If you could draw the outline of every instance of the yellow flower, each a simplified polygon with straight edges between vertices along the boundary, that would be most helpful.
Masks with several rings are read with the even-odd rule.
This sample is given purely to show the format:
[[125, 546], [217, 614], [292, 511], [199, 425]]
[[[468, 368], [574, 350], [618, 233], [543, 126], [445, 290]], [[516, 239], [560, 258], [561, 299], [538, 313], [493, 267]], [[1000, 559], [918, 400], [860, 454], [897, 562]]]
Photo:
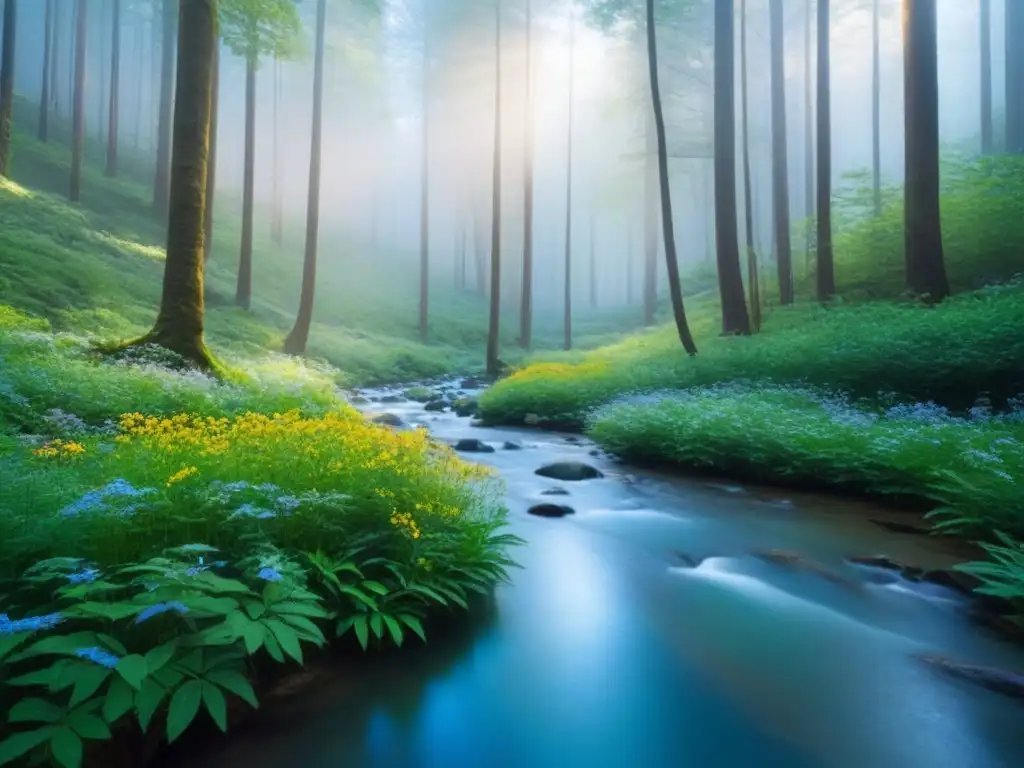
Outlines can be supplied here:
[[176, 483], [181, 481], [191, 476], [198, 474], [198, 469], [194, 466], [187, 466], [170, 476], [166, 484], [169, 487]]

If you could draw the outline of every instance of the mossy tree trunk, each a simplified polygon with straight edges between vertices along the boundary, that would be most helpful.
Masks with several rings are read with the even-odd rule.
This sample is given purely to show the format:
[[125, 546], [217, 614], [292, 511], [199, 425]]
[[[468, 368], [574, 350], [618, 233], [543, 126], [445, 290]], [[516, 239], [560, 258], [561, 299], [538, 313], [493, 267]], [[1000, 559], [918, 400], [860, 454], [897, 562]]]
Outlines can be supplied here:
[[5, 0], [3, 17], [4, 23], [3, 28], [2, 51], [0, 55], [0, 176], [10, 176], [10, 167], [11, 139], [13, 127], [13, 108], [16, 31], [17, 0]]
[[672, 214], [666, 133], [659, 85], [654, 0], [646, 0], [646, 24], [649, 77], [657, 142], [658, 171], [660, 191], [662, 227], [671, 303], [675, 322], [680, 341], [688, 354], [697, 355], [697, 349], [686, 319], [679, 272]]
[[117, 176], [118, 164], [118, 145], [119, 125], [120, 59], [121, 0], [112, 0], [111, 72], [110, 79], [109, 107], [107, 140], [106, 175], [112, 177]]
[[295, 324], [285, 341], [284, 352], [291, 354], [300, 355], [305, 353], [308, 340], [314, 305], [316, 277], [320, 197], [322, 127], [322, 114], [326, 17], [326, 0], [318, 0], [314, 71], [312, 131], [305, 248], [300, 303]]
[[931, 301], [940, 301], [951, 293], [944, 264], [941, 228], [939, 191], [940, 185], [936, 0], [903, 0], [905, 124], [905, 251], [907, 284], [914, 293], [925, 295]]
[[72, 112], [72, 155], [69, 199], [74, 202], [79, 202], [81, 193], [81, 177], [85, 132], [85, 121], [84, 106], [85, 98], [87, 27], [87, 0], [78, 0], [75, 32], [73, 105]]
[[735, 80], [734, 7], [733, 0], [715, 0], [714, 91], [714, 138], [716, 255], [723, 330], [724, 334], [750, 334], [750, 325], [744, 292], [738, 240], [735, 146]]
[[206, 182], [214, 57], [217, 37], [217, 0], [182, 0], [179, 19], [178, 62], [169, 193], [167, 252], [160, 309], [154, 328], [140, 343], [156, 343], [176, 353], [203, 369], [215, 365], [204, 343], [204, 265], [203, 250]]
[[831, 146], [830, 55], [830, 0], [818, 0], [817, 35], [817, 299], [825, 302], [835, 294], [835, 285], [831, 214], [831, 175], [832, 169]]
[[487, 375], [493, 379], [499, 375], [499, 336], [501, 289], [501, 130], [501, 71], [501, 20], [502, 2], [498, 0], [496, 4], [495, 73], [494, 136], [492, 168], [491, 262], [490, 260], [490, 309], [485, 361]]
[[[740, 59], [741, 75], [742, 135], [744, 193], [745, 244], [747, 257], [748, 287], [752, 331], [760, 330], [761, 320], [759, 286], [758, 261], [754, 239], [754, 221], [752, 201], [752, 184], [749, 145], [749, 118], [747, 35], [747, 15], [746, 0], [741, 0], [741, 54]], [[775, 100], [775, 50], [773, 46], [772, 53], [773, 82], [772, 87], [772, 104], [774, 110]], [[773, 169], [775, 158], [775, 133], [773, 127]], [[771, 10], [774, 14], [775, 5], [780, 5], [780, 0], [773, 0]], [[771, 30], [774, 47], [776, 29], [773, 23]], [[785, 132], [783, 128], [782, 140], [784, 146]], [[782, 269], [780, 263], [780, 281]]]
[[280, 121], [279, 114], [282, 83], [281, 63], [279, 58], [275, 56], [273, 61], [272, 96], [272, 146], [271, 191], [271, 219], [270, 223], [271, 237], [274, 243], [279, 246], [283, 244], [283, 196], [281, 178], [282, 169], [280, 162]]
[[250, 310], [252, 290], [252, 268], [255, 144], [256, 74], [258, 63], [258, 53], [253, 49], [246, 58], [245, 118], [243, 190], [242, 225], [239, 264], [236, 287], [236, 304], [246, 310]]
[[175, 34], [178, 0], [162, 0], [160, 79], [160, 96], [157, 135], [157, 146], [153, 204], [155, 213], [161, 221], [166, 221], [168, 214], [171, 155], [172, 122], [174, 93]]
[[815, 209], [815, 152], [814, 129], [813, 74], [813, 49], [812, 42], [815, 25], [813, 19], [813, 0], [806, 0], [805, 35], [804, 114], [804, 214], [806, 221], [805, 244], [805, 270], [809, 274], [813, 247], [814, 231], [812, 226]]
[[520, 326], [519, 341], [522, 348], [529, 351], [532, 344], [533, 231], [534, 165], [533, 148], [534, 134], [533, 85], [532, 58], [532, 0], [526, 0], [525, 35], [525, 71], [526, 93], [524, 115], [524, 209], [523, 213], [524, 232], [520, 310]]
[[211, 89], [211, 107], [206, 185], [205, 195], [204, 230], [204, 263], [208, 262], [212, 251], [213, 222], [214, 218], [214, 203], [216, 182], [217, 147], [220, 93], [220, 47], [219, 38], [214, 50], [214, 54]]
[[[785, 305], [792, 304], [794, 299], [791, 234], [790, 229], [788, 145], [784, 62], [785, 52], [785, 34], [783, 8], [783, 0], [770, 0], [771, 97], [772, 149], [772, 169], [775, 241], [780, 304]], [[759, 318], [754, 326], [760, 326]], [[750, 211], [749, 200], [746, 208]]]
[[38, 140], [44, 143], [48, 141], [49, 135], [49, 116], [51, 96], [50, 89], [51, 67], [54, 56], [53, 46], [54, 42], [53, 0], [46, 0], [44, 15], [44, 44], [39, 113], [37, 128]]
[[981, 0], [980, 12], [980, 107], [981, 149], [983, 154], [990, 154], [994, 151], [993, 130], [992, 97], [992, 64], [991, 41], [991, 5], [990, 0]]

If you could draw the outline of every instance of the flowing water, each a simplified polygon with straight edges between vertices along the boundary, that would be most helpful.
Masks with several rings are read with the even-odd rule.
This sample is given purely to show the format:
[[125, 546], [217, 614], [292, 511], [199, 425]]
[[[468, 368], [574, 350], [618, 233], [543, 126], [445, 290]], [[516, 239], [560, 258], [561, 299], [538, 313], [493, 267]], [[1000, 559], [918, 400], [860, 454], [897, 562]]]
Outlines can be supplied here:
[[[844, 563], [846, 556], [882, 554], [925, 568], [947, 567], [958, 559], [949, 541], [891, 533], [868, 521], [887, 514], [869, 505], [637, 472], [588, 455], [593, 446], [527, 430], [477, 428], [451, 414], [428, 414], [415, 402], [385, 407], [411, 423], [425, 423], [441, 441], [474, 436], [499, 448], [495, 453], [466, 456], [496, 466], [505, 483], [512, 530], [529, 542], [513, 554], [523, 566], [497, 593], [493, 613], [462, 635], [403, 650], [396, 661], [338, 674], [282, 708], [270, 706], [200, 759], [193, 754], [182, 765], [379, 768], [561, 768], [569, 766], [672, 768], [990, 768], [1024, 766], [1024, 703], [938, 674], [915, 657], [922, 652], [1024, 672], [1023, 654], [970, 622], [956, 593], [874, 575]], [[587, 461], [607, 473], [604, 479], [562, 484], [533, 474], [542, 464], [564, 459]], [[773, 548], [794, 551], [849, 578], [848, 582], [766, 562], [751, 554]], [[557, 520], [527, 516], [529, 506], [545, 501], [571, 505], [577, 513]], [[697, 567], [682, 567], [674, 549], [701, 561]], [[524, 450], [502, 450], [505, 440], [521, 440]], [[540, 491], [559, 486], [570, 496], [543, 496]]]

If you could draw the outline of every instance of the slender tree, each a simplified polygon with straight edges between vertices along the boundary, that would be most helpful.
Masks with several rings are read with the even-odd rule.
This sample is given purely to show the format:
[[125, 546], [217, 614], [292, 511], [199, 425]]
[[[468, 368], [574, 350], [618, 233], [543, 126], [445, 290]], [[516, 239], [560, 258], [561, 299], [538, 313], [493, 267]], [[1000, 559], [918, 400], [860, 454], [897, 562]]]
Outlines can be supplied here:
[[658, 168], [661, 199], [661, 217], [670, 294], [674, 318], [681, 343], [688, 354], [696, 356], [697, 350], [686, 319], [679, 273], [672, 215], [666, 135], [659, 85], [654, 0], [646, 0], [646, 22], [649, 75], [657, 143]]
[[647, 109], [646, 114], [644, 185], [644, 257], [643, 292], [644, 326], [654, 326], [657, 295], [657, 262], [658, 258], [659, 188], [657, 140], [653, 109]]
[[302, 283], [299, 308], [295, 324], [285, 341], [284, 349], [286, 353], [300, 355], [305, 353], [312, 317], [315, 293], [319, 223], [324, 66], [326, 15], [326, 0], [318, 0], [314, 68], [312, 129], [305, 247]]
[[81, 177], [85, 132], [85, 117], [84, 110], [86, 77], [87, 11], [87, 0], [77, 0], [77, 6], [74, 57], [75, 67], [75, 78], [73, 91], [72, 136], [72, 155], [69, 199], [74, 202], [80, 201], [81, 185]]
[[157, 132], [157, 145], [153, 203], [154, 212], [161, 221], [166, 221], [168, 211], [170, 166], [171, 162], [172, 116], [174, 93], [175, 40], [178, 0], [162, 0], [161, 38], [160, 49], [159, 112]]
[[817, 181], [817, 296], [820, 301], [825, 301], [835, 294], [835, 285], [831, 219], [831, 135], [830, 82], [830, 0], [818, 0], [817, 59], [817, 162], [818, 166]]
[[[758, 273], [758, 260], [754, 238], [754, 220], [752, 206], [752, 185], [749, 144], [748, 58], [747, 53], [747, 0], [741, 0], [741, 81], [742, 131], [744, 197], [745, 243], [747, 256], [748, 290], [751, 315], [751, 330], [758, 331], [761, 325], [761, 314]], [[773, 23], [771, 28], [772, 42], [772, 103], [774, 108], [776, 95], [775, 78], [775, 28]], [[777, 155], [776, 132], [773, 125], [773, 170], [775, 157]], [[780, 265], [780, 290], [785, 297], [783, 285], [791, 285], [790, 281], [782, 283], [782, 269]], [[773, 0], [772, 11], [777, 0]], [[785, 134], [783, 129], [783, 146]], [[773, 110], [773, 124], [775, 115]]]
[[60, 56], [62, 48], [61, 42], [61, 28], [62, 10], [67, 0], [52, 0], [53, 6], [52, 33], [52, 56], [49, 68], [50, 85], [49, 90], [54, 114], [60, 114], [60, 96], [59, 92], [60, 80], [59, 76], [60, 66]]
[[719, 289], [721, 300], [723, 332], [727, 334], [750, 334], [750, 323], [744, 295], [738, 240], [735, 152], [735, 86], [734, 7], [733, 0], [715, 0], [714, 133], [716, 252]]
[[907, 284], [913, 292], [925, 295], [931, 301], [940, 301], [951, 293], [944, 264], [940, 211], [939, 129], [936, 0], [903, 0], [905, 124], [905, 251]]
[[54, 30], [53, 7], [54, 0], [46, 0], [44, 15], [44, 40], [43, 61], [37, 133], [39, 141], [47, 143], [49, 135], [49, 114], [51, 97], [50, 90], [50, 73], [52, 62], [54, 56], [53, 45]]
[[564, 271], [563, 320], [563, 348], [569, 351], [572, 347], [572, 225], [573, 128], [575, 77], [575, 13], [570, 20], [568, 109], [566, 159], [567, 157], [566, 183], [566, 208], [565, 231]]
[[[783, 0], [770, 0], [769, 6], [771, 73], [772, 172], [773, 190], [774, 228], [780, 303], [785, 306], [794, 301], [793, 282], [792, 253], [790, 227], [789, 175], [784, 61], [785, 53], [785, 37], [783, 7]], [[747, 210], [750, 211], [750, 201], [747, 199]], [[747, 120], [746, 110], [743, 119]], [[744, 175], [749, 179], [749, 172]]]
[[220, 90], [220, 47], [219, 38], [214, 48], [212, 69], [210, 127], [208, 145], [208, 158], [205, 195], [204, 230], [204, 263], [208, 263], [212, 250], [215, 193], [216, 185], [217, 149], [218, 137]]
[[1005, 0], [1005, 68], [1006, 150], [1013, 153], [1024, 153], [1024, 3], [1013, 0]]
[[525, 0], [525, 78], [526, 86], [524, 120], [524, 210], [523, 214], [524, 226], [520, 313], [520, 344], [523, 349], [530, 350], [532, 341], [532, 297], [533, 275], [533, 205], [534, 183], [533, 158], [534, 126], [532, 48], [532, 27], [531, 0]]
[[11, 139], [13, 127], [13, 108], [16, 32], [17, 0], [5, 0], [2, 51], [0, 55], [0, 176], [10, 176], [10, 161]]
[[495, 88], [492, 190], [492, 216], [490, 282], [490, 306], [486, 353], [486, 374], [492, 378], [497, 378], [500, 372], [499, 349], [499, 334], [501, 290], [501, 111], [501, 0], [497, 0], [495, 14], [496, 18], [495, 33]]
[[634, 261], [634, 239], [632, 222], [630, 222], [627, 232], [626, 284], [625, 292], [627, 305], [632, 305], [634, 300], [634, 289], [633, 284], [635, 268]]
[[809, 273], [813, 241], [812, 219], [815, 213], [815, 154], [814, 131], [813, 74], [813, 50], [812, 41], [814, 29], [813, 16], [813, 0], [806, 0], [805, 41], [805, 82], [804, 117], [805, 181], [804, 212], [807, 222], [805, 237], [805, 267]]
[[281, 166], [279, 160], [280, 148], [279, 104], [282, 85], [281, 60], [276, 54], [273, 59], [272, 78], [272, 157], [271, 190], [271, 214], [270, 218], [271, 236], [274, 243], [280, 246], [283, 242], [283, 203], [281, 177]]
[[107, 141], [106, 176], [117, 176], [118, 158], [119, 113], [120, 54], [121, 0], [112, 0], [112, 23], [109, 108]]
[[596, 244], [595, 237], [595, 226], [593, 214], [592, 213], [589, 223], [589, 301], [591, 309], [595, 309], [598, 305], [597, 276]]
[[981, 133], [981, 148], [983, 154], [990, 154], [994, 151], [993, 132], [992, 97], [991, 10], [990, 0], [980, 0], [980, 111]]
[[429, 157], [430, 85], [429, 13], [424, 17], [424, 34], [422, 59], [421, 146], [420, 245], [419, 305], [419, 328], [421, 340], [426, 340], [428, 331], [429, 299], [429, 194], [430, 168]]
[[880, 0], [873, 0], [872, 27], [872, 182], [874, 214], [878, 217], [881, 213], [881, 159], [880, 144], [881, 140], [880, 125], [880, 24]]
[[170, 176], [170, 201], [168, 216], [166, 260], [160, 309], [153, 329], [136, 343], [153, 343], [174, 351], [193, 364], [207, 370], [215, 365], [204, 341], [204, 292], [203, 225], [214, 52], [217, 42], [217, 0], [182, 0], [177, 44], [178, 68], [174, 110], [172, 164]]

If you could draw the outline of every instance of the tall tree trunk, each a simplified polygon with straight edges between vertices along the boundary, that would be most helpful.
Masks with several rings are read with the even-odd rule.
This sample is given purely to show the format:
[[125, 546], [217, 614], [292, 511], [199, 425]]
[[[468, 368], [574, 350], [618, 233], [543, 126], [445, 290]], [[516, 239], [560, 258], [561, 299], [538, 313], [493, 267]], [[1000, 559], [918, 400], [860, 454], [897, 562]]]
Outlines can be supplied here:
[[206, 184], [204, 199], [205, 208], [204, 217], [204, 264], [208, 262], [212, 251], [215, 193], [216, 187], [217, 153], [219, 120], [220, 86], [220, 42], [218, 37], [217, 43], [214, 48], [211, 79], [211, 101]]
[[983, 154], [990, 154], [994, 151], [993, 132], [992, 97], [991, 10], [990, 0], [980, 0], [980, 111], [981, 133], [981, 149]]
[[657, 138], [653, 109], [648, 109], [646, 119], [645, 142], [644, 195], [644, 246], [643, 301], [645, 326], [654, 326], [657, 296], [657, 279], [659, 206]]
[[595, 225], [593, 215], [591, 215], [589, 226], [589, 301], [591, 310], [598, 307], [597, 275], [596, 243], [595, 238]]
[[936, 0], [903, 0], [905, 124], [905, 248], [907, 285], [916, 293], [926, 295], [929, 301], [940, 301], [951, 293], [944, 264], [940, 214], [939, 122], [938, 91]]
[[627, 232], [627, 256], [626, 285], [625, 289], [627, 306], [632, 305], [634, 300], [634, 291], [633, 284], [635, 267], [634, 262], [634, 236], [631, 222]]
[[44, 46], [38, 124], [38, 140], [44, 143], [48, 141], [49, 131], [49, 113], [51, 97], [50, 91], [51, 65], [54, 56], [53, 47], [54, 26], [53, 17], [53, 0], [46, 0], [44, 16]]
[[882, 203], [881, 198], [880, 121], [880, 21], [880, 0], [873, 0], [872, 29], [872, 182], [874, 214], [878, 217], [881, 213]]
[[1024, 152], [1024, 3], [1005, 0], [1005, 62], [1006, 148], [1007, 152], [1018, 153]]
[[[761, 325], [761, 314], [758, 273], [758, 260], [754, 240], [754, 222], [752, 206], [752, 186], [749, 145], [749, 118], [747, 36], [747, 13], [746, 0], [741, 0], [741, 77], [742, 129], [745, 227], [745, 241], [747, 258], [748, 286], [752, 330], [757, 331]], [[773, 157], [773, 175], [778, 165], [778, 131], [775, 125], [775, 108], [777, 95], [776, 52], [776, 28], [775, 23], [776, 5], [781, 20], [781, 0], [773, 0], [771, 5], [772, 79]], [[780, 293], [783, 297], [783, 303], [792, 303], [791, 290], [787, 291], [783, 286], [791, 287], [791, 266], [786, 258], [786, 271], [790, 279], [783, 281], [782, 250], [779, 246]], [[788, 246], [788, 189], [786, 190], [787, 231], [786, 236]], [[783, 149], [785, 154], [785, 122], [781, 132]], [[785, 157], [783, 153], [783, 168], [785, 173]], [[779, 218], [776, 214], [776, 226]]]
[[206, 180], [214, 49], [217, 43], [217, 0], [186, 0], [181, 3], [178, 48], [179, 69], [176, 88], [173, 133], [173, 164], [170, 175], [166, 260], [160, 309], [153, 330], [141, 341], [158, 344], [173, 351], [202, 368], [212, 368], [213, 362], [204, 342], [204, 296], [203, 225], [205, 213], [204, 196]]
[[72, 138], [72, 155], [69, 199], [73, 202], [79, 202], [81, 191], [81, 177], [85, 132], [85, 116], [84, 111], [86, 72], [87, 14], [87, 0], [77, 0], [77, 6], [74, 56], [75, 68], [75, 79], [73, 91]]
[[428, 332], [429, 310], [429, 173], [430, 169], [429, 156], [430, 78], [429, 41], [428, 26], [425, 21], [424, 30], [422, 65], [422, 84], [421, 156], [420, 235], [419, 313], [419, 330], [421, 340], [426, 340]]
[[280, 60], [275, 56], [273, 63], [272, 128], [272, 166], [271, 189], [271, 236], [274, 243], [280, 246], [283, 241], [283, 201], [282, 197], [281, 170], [279, 159], [280, 132], [279, 127], [279, 108], [281, 84]]
[[144, 41], [144, 25], [141, 18], [136, 20], [134, 39], [134, 45], [137, 58], [137, 68], [135, 74], [135, 110], [132, 145], [134, 150], [138, 150], [140, 146], [142, 119], [143, 85], [145, 68]]
[[295, 325], [285, 341], [284, 349], [286, 353], [299, 355], [305, 353], [313, 313], [315, 292], [320, 202], [320, 194], [324, 61], [326, 17], [326, 0], [318, 0], [314, 69], [312, 130], [305, 249], [300, 303]]
[[495, 77], [494, 134], [492, 187], [492, 214], [490, 288], [490, 306], [486, 353], [486, 374], [494, 380], [500, 374], [499, 347], [501, 284], [501, 144], [501, 14], [502, 2], [496, 2]]
[[52, 56], [49, 69], [49, 91], [54, 114], [60, 115], [60, 107], [59, 88], [60, 82], [59, 74], [60, 68], [60, 54], [62, 49], [61, 40], [61, 29], [62, 9], [66, 0], [52, 0], [53, 6], [52, 33]]
[[[67, 91], [72, 101], [72, 110], [73, 104], [75, 85], [76, 59], [74, 54], [68, 56], [67, 79]], [[79, 6], [76, 0], [71, 0], [74, 4], [74, 9], [69, 15], [69, 39], [73, 41], [77, 33], [77, 18], [79, 10]]]
[[117, 175], [118, 158], [119, 106], [120, 56], [121, 0], [112, 0], [111, 74], [110, 79], [109, 112], [108, 122], [106, 175], [112, 177]]
[[102, 24], [104, 5], [103, 0], [99, 0], [97, 14], [100, 20], [96, 60], [94, 64], [97, 73], [98, 91], [96, 102], [96, 131], [95, 135], [97, 142], [104, 141], [104, 124], [109, 108], [107, 89], [108, 82], [105, 69], [107, 60], [108, 42], [107, 35], [109, 28]]
[[525, 75], [526, 85], [524, 143], [524, 234], [521, 289], [519, 342], [523, 349], [530, 350], [532, 342], [532, 295], [533, 273], [533, 137], [534, 129], [532, 51], [532, 29], [531, 0], [526, 0], [525, 37]]
[[572, 347], [572, 232], [573, 125], [575, 80], [575, 15], [570, 21], [568, 110], [566, 156], [567, 160], [566, 179], [566, 202], [563, 306], [563, 349], [569, 351]]
[[680, 341], [688, 354], [696, 356], [697, 350], [686, 319], [679, 273], [672, 215], [666, 137], [659, 85], [654, 4], [654, 0], [646, 0], [647, 48], [650, 84], [657, 142], [658, 165], [661, 200], [661, 214], [665, 253], [672, 309]]
[[178, 0], [162, 0], [161, 58], [160, 63], [160, 94], [156, 165], [154, 181], [154, 211], [161, 222], [166, 222], [168, 211], [169, 180], [171, 157], [171, 131], [173, 106], [175, 53], [175, 31]]
[[0, 176], [10, 176], [10, 156], [13, 125], [13, 109], [16, 31], [17, 0], [5, 0], [2, 51], [0, 62]]
[[830, 0], [818, 0], [817, 105], [817, 161], [818, 165], [817, 182], [817, 296], [819, 301], [825, 301], [835, 294], [835, 285], [831, 219], [831, 121], [830, 98]]
[[256, 73], [258, 61], [258, 52], [252, 48], [246, 58], [245, 117], [242, 228], [241, 234], [240, 257], [236, 288], [236, 303], [245, 310], [249, 310], [251, 305], [252, 283], [253, 212], [254, 198], [255, 146]]
[[812, 40], [815, 27], [813, 21], [813, 0], [806, 0], [805, 41], [805, 111], [804, 115], [805, 173], [804, 213], [806, 220], [805, 245], [805, 269], [808, 274], [810, 269], [813, 241], [812, 219], [815, 213], [815, 153], [814, 130], [813, 73], [813, 51]]
[[484, 296], [486, 292], [486, 244], [484, 238], [484, 233], [478, 212], [474, 211], [473, 222], [474, 255], [475, 271], [475, 279], [476, 293], [481, 296]]
[[[785, 48], [785, 32], [782, 0], [770, 0], [771, 74], [772, 173], [775, 242], [780, 301], [781, 305], [790, 305], [794, 301], [789, 189], [788, 146], [784, 66]], [[745, 106], [744, 121], [748, 118]], [[751, 210], [748, 198], [747, 211]], [[744, 68], [744, 80], [747, 75]], [[744, 105], [748, 102], [744, 96]]]
[[715, 0], [714, 133], [716, 244], [718, 279], [721, 302], [723, 330], [725, 334], [750, 334], [750, 323], [745, 300], [738, 241], [735, 146], [735, 78], [734, 13], [733, 0]]

